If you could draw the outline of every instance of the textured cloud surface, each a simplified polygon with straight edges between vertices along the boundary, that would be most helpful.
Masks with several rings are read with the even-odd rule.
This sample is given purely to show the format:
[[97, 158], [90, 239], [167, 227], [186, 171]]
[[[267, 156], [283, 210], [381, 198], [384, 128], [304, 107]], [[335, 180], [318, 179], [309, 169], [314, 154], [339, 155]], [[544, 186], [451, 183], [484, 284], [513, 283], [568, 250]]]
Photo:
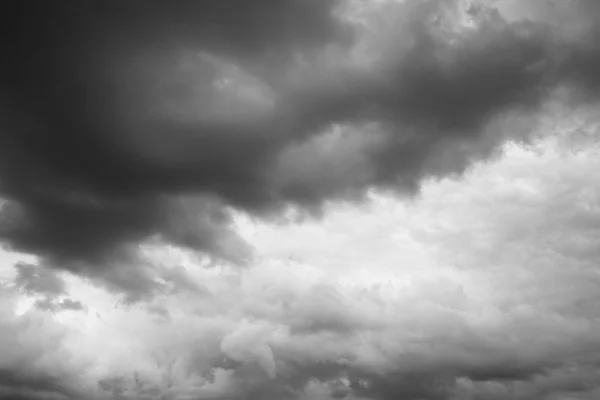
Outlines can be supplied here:
[[[600, 349], [598, 252], [596, 242], [600, 218], [597, 205], [600, 138], [596, 119], [586, 110], [566, 116], [556, 109], [540, 125], [531, 144], [506, 143], [494, 161], [479, 163], [462, 176], [425, 183], [418, 199], [408, 203], [375, 192], [364, 205], [332, 204], [321, 221], [309, 220], [296, 224], [260, 223], [240, 213], [236, 217], [237, 231], [256, 248], [258, 262], [243, 270], [225, 266], [205, 268], [194, 253], [164, 248], [146, 249], [156, 263], [146, 267], [169, 277], [151, 298], [132, 303], [74, 275], [63, 275], [60, 287], [56, 276], [19, 264], [13, 273], [13, 283], [5, 286], [3, 302], [3, 366], [0, 387], [7, 397], [18, 392], [27, 398], [170, 399], [504, 399], [593, 399], [598, 397]], [[33, 302], [37, 292], [54, 293], [85, 304], [84, 310], [39, 308]]]
[[[302, 0], [232, 2], [223, 0], [195, 2], [71, 2], [35, 6], [24, 3], [6, 16], [2, 34], [5, 45], [2, 148], [3, 239], [16, 250], [38, 254], [50, 266], [105, 276], [110, 265], [130, 262], [141, 242], [156, 240], [189, 247], [238, 264], [250, 260], [252, 249], [231, 230], [229, 207], [271, 217], [292, 204], [316, 212], [326, 200], [363, 197], [366, 189], [377, 187], [413, 193], [423, 178], [461, 172], [475, 159], [486, 157], [507, 137], [526, 138], [530, 129], [528, 118], [560, 87], [572, 88], [571, 101], [590, 100], [596, 93], [597, 46], [589, 13], [562, 11], [585, 27], [574, 33], [559, 23], [557, 6], [534, 1], [523, 10], [509, 1], [505, 15], [492, 5], [460, 1], [348, 2]], [[582, 9], [586, 2], [573, 2]]]
[[228, 399], [462, 400], [467, 399], [594, 399], [600, 397], [600, 254], [598, 70], [600, 66], [597, 27], [600, 10], [594, 1], [499, 0], [495, 1], [431, 0], [379, 1], [278, 0], [132, 1], [64, 1], [45, 5], [23, 2], [2, 19], [0, 179], [0, 399]]

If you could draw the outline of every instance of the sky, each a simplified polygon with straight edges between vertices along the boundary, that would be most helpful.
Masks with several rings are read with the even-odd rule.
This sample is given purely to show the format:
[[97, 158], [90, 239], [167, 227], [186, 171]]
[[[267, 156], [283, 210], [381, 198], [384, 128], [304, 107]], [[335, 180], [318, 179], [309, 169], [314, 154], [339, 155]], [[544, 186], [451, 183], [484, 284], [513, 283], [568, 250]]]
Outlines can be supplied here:
[[0, 400], [591, 400], [600, 398], [600, 79], [595, 72], [600, 66], [600, 7], [595, 0], [182, 0], [74, 1], [22, 2], [0, 17], [0, 40], [4, 49], [0, 77]]

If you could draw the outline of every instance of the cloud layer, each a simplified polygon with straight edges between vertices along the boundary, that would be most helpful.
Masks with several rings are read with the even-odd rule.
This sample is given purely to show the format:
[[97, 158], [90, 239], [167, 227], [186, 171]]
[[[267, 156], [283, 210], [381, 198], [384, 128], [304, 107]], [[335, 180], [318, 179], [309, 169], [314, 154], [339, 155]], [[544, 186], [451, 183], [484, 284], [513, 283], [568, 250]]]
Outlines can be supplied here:
[[193, 253], [176, 250], [155, 250], [155, 268], [164, 268], [174, 276], [185, 276], [187, 286], [164, 283], [151, 299], [124, 304], [120, 297], [72, 275], [65, 274], [61, 291], [86, 304], [86, 311], [30, 309], [19, 317], [12, 312], [24, 298], [14, 290], [55, 292], [55, 279], [22, 265], [15, 271], [13, 288], [4, 288], [2, 354], [10, 354], [0, 374], [2, 393], [20, 393], [30, 399], [63, 398], [131, 399], [135, 398], [204, 399], [398, 399], [594, 399], [598, 394], [599, 327], [597, 253], [595, 243], [598, 231], [597, 182], [599, 140], [596, 116], [585, 110], [575, 111], [558, 107], [541, 122], [530, 145], [506, 143], [495, 161], [478, 163], [461, 177], [426, 181], [419, 197], [410, 204], [375, 192], [364, 205], [330, 205], [322, 221], [309, 220], [292, 225], [255, 223], [248, 215], [237, 215], [238, 233], [255, 246], [260, 262], [244, 270], [224, 266], [202, 269]]
[[599, 227], [598, 43], [596, 29], [600, 9], [592, 0], [575, 0], [558, 4], [545, 0], [451, 1], [339, 1], [313, 0], [132, 2], [67, 2], [35, 6], [23, 2], [0, 24], [6, 62], [2, 63], [0, 158], [0, 315], [0, 399], [52, 400], [173, 399], [522, 400], [594, 399], [600, 396], [598, 233]]
[[[474, 160], [488, 156], [506, 137], [526, 138], [531, 127], [527, 119], [561, 86], [575, 87], [578, 101], [595, 96], [596, 41], [589, 30], [573, 34], [551, 18], [517, 19], [513, 13], [482, 3], [418, 1], [380, 3], [288, 0], [250, 2], [242, 6], [225, 1], [182, 2], [168, 6], [159, 2], [104, 2], [102, 6], [70, 2], [15, 10], [3, 28], [7, 49], [3, 71], [5, 79], [1, 178], [4, 203], [2, 238], [16, 250], [40, 255], [48, 265], [89, 274], [107, 275], [111, 265], [129, 262], [140, 242], [159, 240], [204, 251], [215, 257], [242, 265], [252, 257], [252, 250], [231, 229], [229, 207], [270, 218], [292, 204], [317, 213], [324, 201], [363, 197], [366, 190], [375, 186], [412, 194], [423, 178], [461, 172]], [[554, 6], [533, 1], [530, 7], [543, 17], [556, 11]], [[593, 13], [574, 15], [583, 27]]]

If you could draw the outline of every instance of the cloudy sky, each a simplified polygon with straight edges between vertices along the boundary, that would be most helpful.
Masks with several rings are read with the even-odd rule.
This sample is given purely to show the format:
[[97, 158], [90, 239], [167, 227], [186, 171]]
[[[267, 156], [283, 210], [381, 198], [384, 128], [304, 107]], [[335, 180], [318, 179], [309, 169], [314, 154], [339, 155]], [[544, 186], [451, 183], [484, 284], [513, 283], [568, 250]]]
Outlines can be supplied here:
[[136, 0], [118, 1], [65, 0], [54, 2], [22, 1], [1, 16], [0, 129], [0, 399], [13, 400], [398, 400], [591, 400], [600, 398], [600, 110], [600, 3], [594, 0]]

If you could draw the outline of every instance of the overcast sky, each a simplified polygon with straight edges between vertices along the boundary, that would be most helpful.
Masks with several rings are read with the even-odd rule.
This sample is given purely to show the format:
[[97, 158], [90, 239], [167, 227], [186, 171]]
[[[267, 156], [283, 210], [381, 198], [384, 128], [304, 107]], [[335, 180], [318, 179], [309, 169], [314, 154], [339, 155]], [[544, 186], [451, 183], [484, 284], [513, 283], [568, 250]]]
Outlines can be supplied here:
[[592, 400], [600, 398], [600, 113], [600, 3], [594, 0], [107, 0], [22, 1], [1, 15], [0, 127], [0, 400], [340, 400]]

